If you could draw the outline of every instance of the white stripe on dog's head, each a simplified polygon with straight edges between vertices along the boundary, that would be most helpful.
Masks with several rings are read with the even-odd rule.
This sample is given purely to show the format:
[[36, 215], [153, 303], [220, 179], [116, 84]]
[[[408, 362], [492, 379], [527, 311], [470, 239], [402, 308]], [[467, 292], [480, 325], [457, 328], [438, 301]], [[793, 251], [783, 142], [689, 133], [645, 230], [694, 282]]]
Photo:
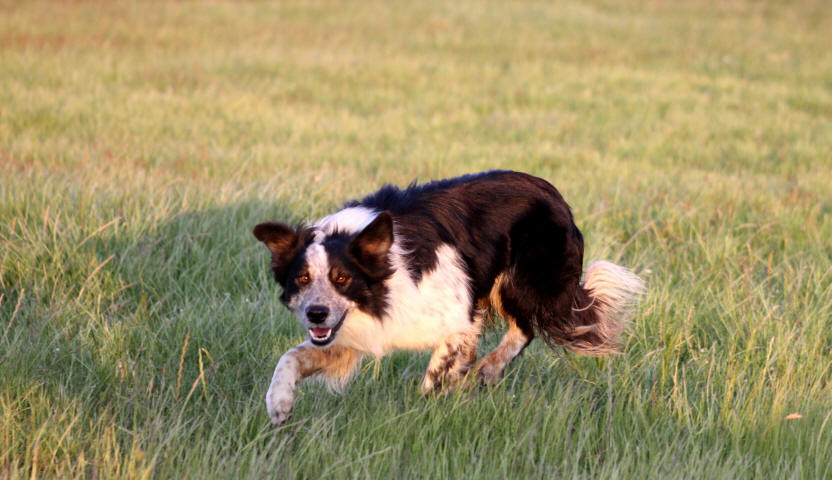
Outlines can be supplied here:
[[364, 207], [349, 207], [327, 216], [319, 220], [313, 227], [315, 231], [315, 243], [322, 243], [327, 235], [331, 235], [337, 232], [350, 234], [360, 232], [378, 216], [378, 212], [374, 210]]
[[326, 278], [330, 268], [327, 254], [322, 244], [318, 243], [313, 243], [306, 249], [306, 260], [309, 273], [313, 280], [317, 280], [319, 278]]

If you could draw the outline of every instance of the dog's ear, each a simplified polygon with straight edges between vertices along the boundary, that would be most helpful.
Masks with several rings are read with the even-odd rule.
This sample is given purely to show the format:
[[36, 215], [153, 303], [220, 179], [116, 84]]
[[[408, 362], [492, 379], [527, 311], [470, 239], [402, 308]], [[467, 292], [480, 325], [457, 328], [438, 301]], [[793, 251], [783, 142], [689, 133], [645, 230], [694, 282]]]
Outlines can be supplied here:
[[369, 274], [375, 276], [381, 276], [387, 273], [389, 269], [387, 255], [393, 243], [393, 222], [391, 214], [385, 211], [381, 213], [355, 237], [351, 241], [348, 247], [348, 251], [362, 269]]
[[278, 281], [281, 281], [282, 276], [281, 272], [283, 272], [291, 260], [297, 246], [300, 238], [296, 230], [284, 224], [275, 222], [266, 222], [256, 225], [253, 231], [254, 236], [268, 247], [272, 255], [272, 263], [271, 265], [275, 272]]

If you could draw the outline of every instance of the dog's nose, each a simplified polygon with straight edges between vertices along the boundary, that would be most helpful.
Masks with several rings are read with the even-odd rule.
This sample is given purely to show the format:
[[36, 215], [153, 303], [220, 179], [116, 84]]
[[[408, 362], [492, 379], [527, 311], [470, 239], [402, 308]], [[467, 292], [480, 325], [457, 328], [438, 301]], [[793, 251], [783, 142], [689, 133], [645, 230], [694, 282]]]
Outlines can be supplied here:
[[306, 308], [306, 314], [309, 321], [313, 323], [317, 324], [321, 323], [325, 321], [328, 315], [329, 311], [327, 307], [322, 305], [314, 305]]

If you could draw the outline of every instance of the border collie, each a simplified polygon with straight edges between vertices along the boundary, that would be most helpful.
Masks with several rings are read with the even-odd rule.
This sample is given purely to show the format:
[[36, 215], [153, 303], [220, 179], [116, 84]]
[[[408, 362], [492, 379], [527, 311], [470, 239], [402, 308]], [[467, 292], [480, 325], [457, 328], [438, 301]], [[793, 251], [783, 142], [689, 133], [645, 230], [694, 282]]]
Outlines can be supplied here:
[[[271, 268], [282, 289], [281, 300], [308, 331], [309, 338], [280, 357], [265, 400], [273, 424], [284, 423], [291, 413], [297, 381], [317, 375], [333, 387], [343, 387], [365, 355], [380, 357], [396, 349], [433, 351], [421, 388], [423, 394], [455, 385], [471, 373], [483, 384], [495, 383], [506, 366], [538, 335], [552, 347], [561, 346], [581, 354], [600, 355], [616, 352], [620, 334], [637, 296], [645, 291], [643, 280], [627, 269], [602, 260], [590, 263], [582, 283], [583, 239], [568, 206], [556, 188], [543, 179], [512, 171], [491, 171], [399, 189], [389, 185], [308, 226], [293, 227], [268, 221], [255, 226], [253, 234], [271, 251]], [[498, 347], [477, 362], [478, 338], [485, 318], [491, 310], [505, 319], [509, 327]]]

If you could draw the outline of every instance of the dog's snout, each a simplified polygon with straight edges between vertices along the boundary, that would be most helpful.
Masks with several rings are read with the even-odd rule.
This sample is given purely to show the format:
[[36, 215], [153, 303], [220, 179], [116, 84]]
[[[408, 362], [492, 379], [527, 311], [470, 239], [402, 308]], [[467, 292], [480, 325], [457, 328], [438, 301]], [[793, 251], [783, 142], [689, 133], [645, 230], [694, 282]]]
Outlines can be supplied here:
[[329, 313], [329, 309], [325, 306], [321, 305], [314, 305], [306, 308], [306, 314], [309, 321], [313, 323], [317, 324], [321, 323], [325, 321]]

